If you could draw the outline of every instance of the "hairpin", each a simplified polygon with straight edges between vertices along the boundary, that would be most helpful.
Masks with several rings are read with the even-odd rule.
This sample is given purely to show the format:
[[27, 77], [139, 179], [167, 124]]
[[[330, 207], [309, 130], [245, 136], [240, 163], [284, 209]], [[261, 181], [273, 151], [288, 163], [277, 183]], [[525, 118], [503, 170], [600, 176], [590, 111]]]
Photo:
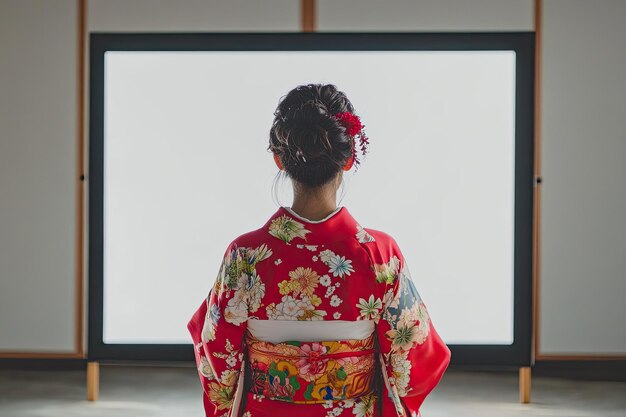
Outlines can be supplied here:
[[332, 115], [346, 128], [346, 133], [352, 140], [352, 152], [354, 159], [354, 163], [357, 170], [360, 163], [356, 150], [356, 139], [359, 138], [360, 149], [363, 156], [366, 154], [367, 146], [369, 144], [369, 140], [364, 131], [364, 126], [358, 116], [350, 112], [343, 112]]

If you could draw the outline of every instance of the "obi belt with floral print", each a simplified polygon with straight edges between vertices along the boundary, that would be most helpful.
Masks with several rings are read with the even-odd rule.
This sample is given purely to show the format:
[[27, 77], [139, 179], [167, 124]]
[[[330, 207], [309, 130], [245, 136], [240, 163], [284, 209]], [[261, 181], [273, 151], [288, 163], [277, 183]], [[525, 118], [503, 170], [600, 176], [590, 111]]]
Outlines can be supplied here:
[[295, 341], [276, 343], [265, 342], [256, 339], [248, 333], [248, 361], [250, 368], [250, 392], [271, 399], [303, 404], [324, 403], [328, 401], [346, 400], [372, 394], [376, 361], [374, 345], [375, 341], [374, 334], [367, 339], [317, 342], [301, 342]]

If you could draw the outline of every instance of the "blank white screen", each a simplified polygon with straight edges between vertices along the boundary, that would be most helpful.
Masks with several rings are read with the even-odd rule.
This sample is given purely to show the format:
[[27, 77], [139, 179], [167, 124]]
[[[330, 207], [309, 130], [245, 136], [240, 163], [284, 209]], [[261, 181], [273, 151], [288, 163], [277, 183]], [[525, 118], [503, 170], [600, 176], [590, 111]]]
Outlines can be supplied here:
[[[297, 85], [311, 82], [332, 83], [347, 94], [364, 123], [370, 140], [369, 152], [358, 171], [345, 172], [346, 194], [340, 205], [345, 205], [363, 226], [385, 231], [397, 239], [414, 281], [430, 312], [433, 323], [447, 344], [510, 344], [513, 340], [513, 275], [515, 59], [514, 51], [468, 51], [264, 52], [105, 52], [104, 205], [104, 343], [190, 343], [186, 324], [212, 286], [225, 248], [235, 236], [261, 226], [277, 208], [272, 199], [271, 186], [277, 169], [267, 148], [268, 134], [279, 98]], [[285, 184], [280, 203], [290, 206], [289, 184]]]

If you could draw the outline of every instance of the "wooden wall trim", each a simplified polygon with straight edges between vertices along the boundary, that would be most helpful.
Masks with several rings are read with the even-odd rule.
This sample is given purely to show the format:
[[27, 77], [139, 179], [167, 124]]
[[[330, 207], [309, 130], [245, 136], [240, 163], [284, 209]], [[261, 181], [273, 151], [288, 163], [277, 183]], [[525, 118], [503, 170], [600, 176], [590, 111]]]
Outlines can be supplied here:
[[603, 355], [594, 353], [592, 354], [586, 353], [588, 354], [582, 353], [584, 354], [539, 354], [537, 357], [537, 362], [550, 361], [612, 361], [617, 360], [619, 361], [626, 360], [626, 355], [618, 354], [607, 354]]
[[15, 359], [82, 359], [85, 357], [83, 353], [79, 352], [67, 352], [69, 353], [61, 352], [36, 352], [6, 351], [0, 353], [0, 359], [8, 359], [6, 360]]
[[317, 13], [317, 7], [316, 0], [301, 0], [301, 30], [304, 32], [314, 32], [317, 28], [317, 21], [316, 17]]

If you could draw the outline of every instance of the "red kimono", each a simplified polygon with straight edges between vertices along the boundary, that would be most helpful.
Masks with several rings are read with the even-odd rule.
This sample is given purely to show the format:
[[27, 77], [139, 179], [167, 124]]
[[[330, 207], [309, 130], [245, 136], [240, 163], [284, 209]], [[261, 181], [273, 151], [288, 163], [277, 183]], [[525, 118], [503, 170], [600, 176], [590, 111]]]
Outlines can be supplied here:
[[237, 237], [227, 247], [214, 285], [188, 324], [192, 339], [203, 395], [206, 416], [253, 417], [343, 417], [420, 417], [420, 405], [439, 382], [449, 364], [451, 353], [434, 328], [426, 307], [412, 281], [404, 258], [395, 240], [385, 232], [362, 227], [343, 205], [322, 220], [307, 220], [288, 207], [281, 206], [262, 227]]

